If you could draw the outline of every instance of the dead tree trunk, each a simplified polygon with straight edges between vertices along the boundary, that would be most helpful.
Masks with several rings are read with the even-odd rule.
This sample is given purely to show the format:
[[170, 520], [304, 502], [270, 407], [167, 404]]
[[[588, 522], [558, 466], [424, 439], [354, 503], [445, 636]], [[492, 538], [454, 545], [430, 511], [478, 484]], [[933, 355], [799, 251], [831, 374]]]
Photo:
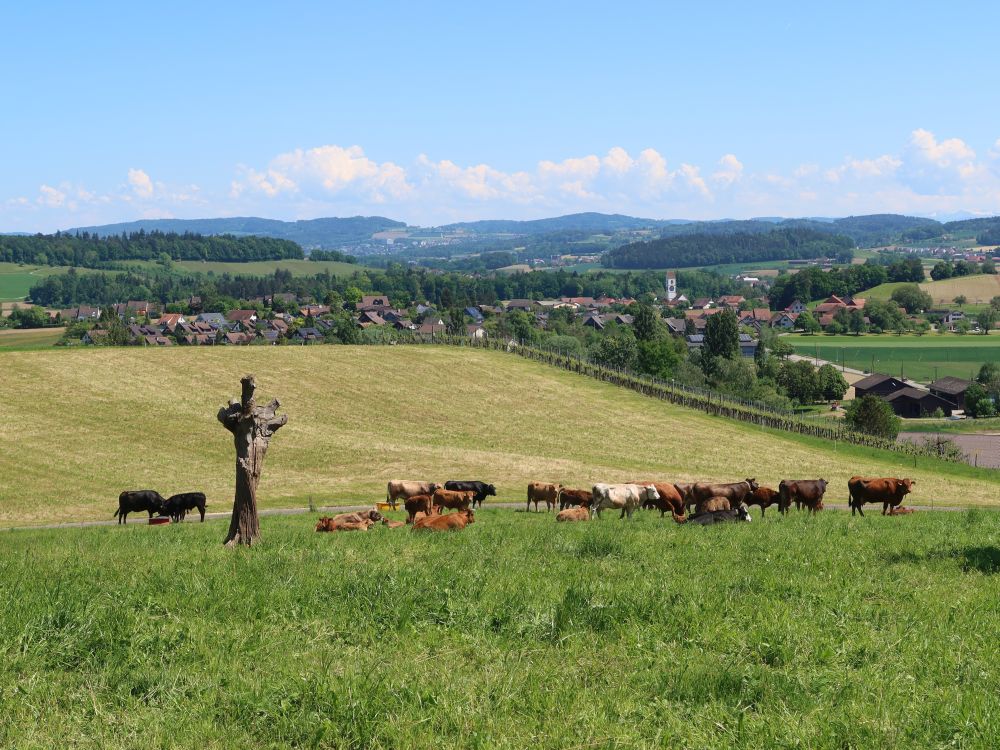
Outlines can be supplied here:
[[234, 504], [230, 527], [224, 544], [230, 547], [241, 544], [250, 545], [259, 540], [259, 522], [256, 494], [264, 459], [271, 436], [282, 426], [287, 423], [287, 415], [277, 416], [275, 412], [281, 403], [275, 398], [265, 407], [256, 406], [254, 397], [255, 383], [253, 375], [246, 375], [242, 379], [242, 400], [231, 399], [229, 406], [220, 409], [216, 418], [233, 434], [236, 453], [236, 479]]

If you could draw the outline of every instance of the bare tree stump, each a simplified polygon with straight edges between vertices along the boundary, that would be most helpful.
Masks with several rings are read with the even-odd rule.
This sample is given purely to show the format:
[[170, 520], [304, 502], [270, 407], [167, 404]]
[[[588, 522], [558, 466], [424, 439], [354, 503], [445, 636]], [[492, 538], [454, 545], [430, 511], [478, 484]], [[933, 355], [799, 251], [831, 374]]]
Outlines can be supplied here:
[[264, 407], [256, 406], [254, 395], [256, 386], [253, 374], [241, 378], [242, 390], [241, 400], [232, 399], [228, 406], [220, 409], [216, 418], [233, 434], [236, 453], [236, 480], [234, 504], [230, 527], [224, 543], [228, 548], [237, 545], [250, 545], [259, 540], [259, 522], [256, 493], [265, 455], [272, 435], [287, 422], [287, 415], [275, 415], [280, 403], [276, 398]]

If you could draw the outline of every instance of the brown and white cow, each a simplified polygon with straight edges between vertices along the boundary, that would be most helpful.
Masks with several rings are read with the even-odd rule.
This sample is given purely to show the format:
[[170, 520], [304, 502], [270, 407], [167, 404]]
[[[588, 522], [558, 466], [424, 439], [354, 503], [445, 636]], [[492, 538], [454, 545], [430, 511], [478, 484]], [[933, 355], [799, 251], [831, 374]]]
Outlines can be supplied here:
[[782, 513], [787, 512], [793, 501], [798, 509], [804, 507], [814, 514], [823, 508], [823, 499], [828, 483], [824, 478], [816, 480], [781, 480], [779, 487], [780, 502], [779, 509]]
[[581, 506], [579, 507], [572, 507], [559, 511], [556, 517], [556, 522], [567, 522], [590, 521], [590, 515], [589, 507]]
[[533, 501], [537, 513], [539, 502], [545, 502], [547, 512], [557, 507], [559, 493], [564, 487], [560, 484], [547, 483], [539, 482], [530, 482], [527, 487], [527, 509], [529, 512]]
[[915, 480], [908, 478], [867, 478], [856, 476], [849, 479], [850, 505], [853, 516], [856, 510], [860, 515], [864, 516], [862, 506], [866, 503], [883, 503], [883, 515], [888, 514], [890, 509], [899, 506], [904, 496], [912, 491]]
[[432, 515], [418, 520], [411, 526], [411, 531], [455, 531], [464, 529], [467, 525], [474, 522], [474, 512], [470, 508], [453, 513], [438, 515]]
[[394, 511], [397, 507], [396, 501], [399, 497], [405, 499], [412, 496], [421, 494], [432, 495], [434, 491], [442, 486], [438, 483], [421, 481], [399, 480], [390, 480], [387, 485], [387, 493], [386, 500], [391, 506]]
[[620, 518], [631, 517], [633, 513], [644, 502], [648, 500], [656, 500], [660, 497], [654, 485], [643, 486], [631, 484], [612, 485], [603, 483], [593, 485], [592, 491], [593, 501], [590, 512], [600, 518], [602, 509], [621, 509]]

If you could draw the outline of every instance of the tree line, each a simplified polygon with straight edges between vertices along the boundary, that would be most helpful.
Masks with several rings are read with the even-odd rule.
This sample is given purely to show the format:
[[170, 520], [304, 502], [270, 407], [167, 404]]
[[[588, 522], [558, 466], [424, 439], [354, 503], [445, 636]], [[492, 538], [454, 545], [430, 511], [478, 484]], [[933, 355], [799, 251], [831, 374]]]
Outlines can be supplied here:
[[647, 242], [631, 243], [610, 251], [603, 256], [602, 261], [605, 266], [615, 268], [668, 268], [702, 266], [749, 262], [833, 257], [841, 262], [849, 262], [853, 255], [854, 242], [849, 237], [799, 228], [795, 229], [780, 229], [765, 233], [697, 234], [668, 237]]
[[873, 262], [825, 271], [817, 267], [808, 267], [794, 274], [779, 275], [771, 289], [770, 297], [776, 309], [783, 309], [798, 299], [804, 302], [824, 299], [832, 295], [842, 296], [855, 294], [887, 282], [909, 282], [918, 283], [925, 280], [923, 268], [918, 258], [907, 258], [894, 261], [888, 266]]
[[239, 262], [304, 258], [302, 248], [292, 241], [256, 236], [179, 234], [141, 231], [135, 233], [104, 237], [86, 233], [19, 236], [0, 236], [0, 262], [94, 268], [106, 267], [114, 262], [132, 260], [193, 260]]

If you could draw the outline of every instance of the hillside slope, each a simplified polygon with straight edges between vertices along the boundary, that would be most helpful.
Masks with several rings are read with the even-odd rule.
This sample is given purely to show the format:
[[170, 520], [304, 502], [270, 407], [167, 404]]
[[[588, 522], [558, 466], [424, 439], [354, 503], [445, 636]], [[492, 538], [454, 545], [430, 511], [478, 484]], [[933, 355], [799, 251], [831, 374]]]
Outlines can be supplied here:
[[430, 347], [357, 347], [319, 346], [262, 348], [90, 349], [2, 353], [4, 417], [0, 424], [0, 524], [110, 518], [122, 489], [154, 488], [165, 494], [198, 489], [207, 492], [211, 511], [231, 507], [234, 451], [228, 435], [214, 415], [239, 389], [239, 379], [246, 371], [256, 373], [262, 400], [278, 396], [290, 421], [272, 442], [261, 484], [262, 506], [298, 506], [342, 501], [369, 502], [384, 496], [385, 482], [390, 478], [487, 479], [498, 484], [499, 500], [521, 500], [528, 480], [549, 480], [585, 486], [597, 481], [663, 478], [678, 481], [753, 477], [773, 485], [783, 477], [824, 477], [832, 482], [831, 498], [844, 501], [847, 478], [854, 474], [912, 475], [918, 479], [915, 502], [997, 503], [999, 484], [970, 468], [927, 463], [914, 470], [911, 459], [829, 447], [820, 443], [772, 433], [656, 401], [584, 377], [501, 353]]

